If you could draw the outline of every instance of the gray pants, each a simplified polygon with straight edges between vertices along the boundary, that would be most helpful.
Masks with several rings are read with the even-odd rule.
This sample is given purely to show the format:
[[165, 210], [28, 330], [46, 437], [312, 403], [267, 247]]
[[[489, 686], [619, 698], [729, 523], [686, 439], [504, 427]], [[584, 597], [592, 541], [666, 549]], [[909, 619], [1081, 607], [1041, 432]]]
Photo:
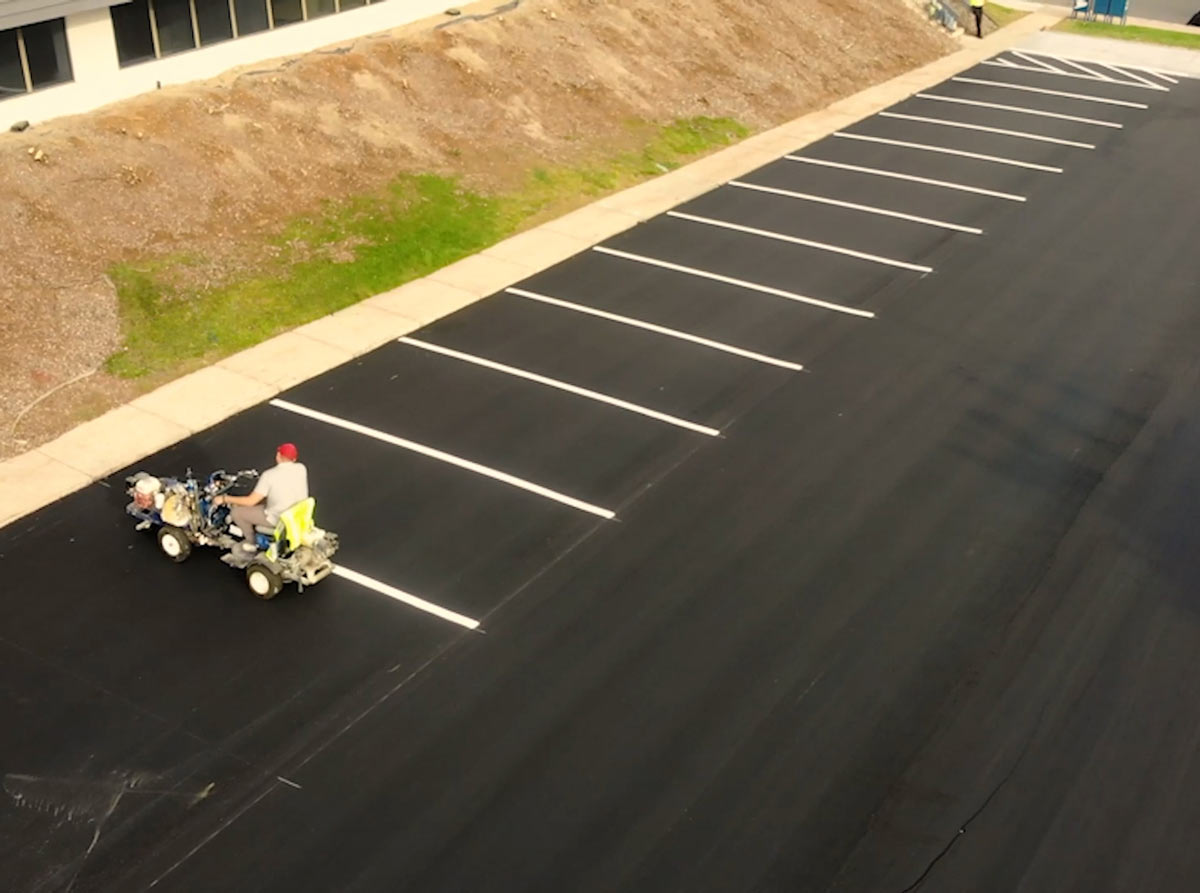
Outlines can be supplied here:
[[231, 521], [242, 531], [244, 541], [253, 544], [256, 538], [255, 525], [265, 525], [269, 523], [266, 514], [264, 505], [260, 503], [253, 506], [231, 506], [230, 511]]

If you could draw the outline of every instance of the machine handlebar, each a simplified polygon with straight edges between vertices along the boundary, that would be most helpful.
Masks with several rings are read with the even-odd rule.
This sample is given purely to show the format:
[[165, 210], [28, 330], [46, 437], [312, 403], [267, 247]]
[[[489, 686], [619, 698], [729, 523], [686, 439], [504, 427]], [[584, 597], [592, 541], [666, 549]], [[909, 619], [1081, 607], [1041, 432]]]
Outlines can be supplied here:
[[258, 471], [254, 469], [246, 469], [231, 473], [221, 470], [214, 471], [210, 474], [206, 489], [213, 495], [218, 495], [228, 491], [242, 478], [258, 478]]

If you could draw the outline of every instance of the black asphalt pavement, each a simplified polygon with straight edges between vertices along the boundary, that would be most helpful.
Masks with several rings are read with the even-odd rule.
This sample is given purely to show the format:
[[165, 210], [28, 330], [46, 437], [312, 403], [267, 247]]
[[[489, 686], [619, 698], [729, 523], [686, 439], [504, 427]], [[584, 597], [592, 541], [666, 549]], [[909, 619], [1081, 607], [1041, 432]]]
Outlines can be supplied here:
[[[405, 343], [390, 344], [138, 464], [158, 474], [264, 465], [279, 441], [294, 440], [309, 467], [320, 524], [341, 534], [343, 566], [479, 621], [473, 632], [338, 576], [263, 603], [208, 549], [172, 565], [123, 513], [122, 472], [0, 530], [0, 889], [7, 891], [913, 891], [1191, 891], [1200, 888], [1200, 442], [1200, 184], [1194, 174], [1200, 82], [1110, 82], [983, 64], [964, 75], [1091, 98], [951, 81], [927, 92], [1027, 111], [917, 98], [798, 151], [420, 331], [413, 338], [669, 415], [660, 419]], [[479, 465], [484, 473], [406, 448], [397, 437]], [[993, 129], [968, 129], [912, 120], [913, 115]], [[715, 438], [676, 421], [721, 429]]]

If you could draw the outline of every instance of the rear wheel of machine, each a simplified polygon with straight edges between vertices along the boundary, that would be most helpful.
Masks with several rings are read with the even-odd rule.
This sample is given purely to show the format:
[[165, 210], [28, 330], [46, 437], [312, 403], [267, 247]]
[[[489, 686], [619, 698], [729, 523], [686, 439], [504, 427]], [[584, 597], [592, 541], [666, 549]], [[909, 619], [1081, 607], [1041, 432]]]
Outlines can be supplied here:
[[283, 582], [279, 575], [261, 563], [250, 564], [246, 571], [247, 584], [254, 595], [261, 599], [266, 600], [272, 599], [282, 590]]
[[181, 529], [168, 525], [160, 527], [157, 537], [160, 550], [171, 560], [177, 563], [185, 561], [189, 557], [191, 550], [191, 543], [187, 536]]

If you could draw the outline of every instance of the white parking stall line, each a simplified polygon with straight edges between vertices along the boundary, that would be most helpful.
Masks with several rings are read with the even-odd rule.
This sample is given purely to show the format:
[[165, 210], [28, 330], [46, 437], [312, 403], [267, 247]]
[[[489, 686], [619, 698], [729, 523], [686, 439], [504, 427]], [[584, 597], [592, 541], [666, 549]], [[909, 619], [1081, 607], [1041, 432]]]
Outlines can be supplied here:
[[795, 371], [802, 371], [804, 367], [800, 364], [759, 353], [646, 321], [613, 313], [586, 305], [571, 302], [510, 286], [505, 292], [520, 297], [651, 332], [765, 364]]
[[1085, 94], [1055, 90], [1003, 81], [962, 76], [955, 76], [952, 81], [977, 85], [1014, 90], [1090, 102], [1144, 110], [1150, 108], [1147, 104]]
[[944, 102], [1005, 111], [1029, 115], [1117, 129], [1123, 128], [1122, 124], [1115, 122], [1036, 109], [948, 96], [937, 94], [919, 93], [914, 95], [919, 99]]
[[1162, 92], [1167, 90], [1167, 88], [1155, 85], [1151, 86], [1134, 82], [1116, 81], [1096, 76], [1090, 76], [1072, 72], [1059, 71], [1054, 72], [1033, 66], [1010, 64], [1005, 65], [991, 60], [982, 60], [982, 65], [1001, 67], [1047, 75], [1086, 80], [1099, 83], [1106, 83], [1116, 86], [1144, 89], [1150, 89]]
[[932, 272], [933, 268], [858, 251], [851, 249], [742, 225], [725, 221], [674, 211], [668, 211], [667, 216], [688, 221], [785, 242], [880, 264], [923, 273]]
[[876, 176], [928, 185], [992, 197], [1000, 199], [1021, 202], [1027, 201], [1026, 197], [948, 181], [937, 180], [913, 175], [802, 156], [786, 155], [787, 160], [823, 166]]
[[600, 253], [725, 284], [779, 297], [824, 309], [860, 317], [873, 318], [875, 313], [802, 295], [788, 291], [699, 269], [645, 256], [594, 245], [592, 250]]
[[1168, 88], [1161, 85], [1131, 71], [1106, 63], [1096, 63], [1124, 77], [1131, 78], [1152, 88], [1166, 91]]
[[689, 430], [710, 436], [719, 436], [720, 430], [680, 418], [578, 386], [484, 358], [413, 338], [406, 336], [398, 338], [399, 343], [414, 347], [537, 383]]
[[1095, 149], [1094, 145], [1086, 143], [1024, 132], [935, 118], [891, 112], [880, 112], [879, 116], [902, 120], [981, 132], [986, 132], [1034, 141], [1087, 149]]
[[[1159, 76], [1163, 76], [1163, 71], [1159, 69], [1131, 63], [1122, 62], [1118, 65], [1113, 65], [1102, 60], [1076, 55], [1065, 56], [1060, 54], [1052, 54], [1030, 50], [1029, 55], [1034, 57], [1051, 59], [1056, 62], [1070, 64], [1076, 67], [1080, 67], [1080, 63], [1091, 66], [1098, 66], [1112, 70], [1123, 76], [1130, 76], [1131, 70]], [[1083, 70], [1096, 74], [1100, 79], [1111, 80], [1117, 83], [1128, 83], [1121, 80], [1111, 78], [1100, 72], [1091, 72], [1085, 67]], [[1159, 89], [1166, 89], [1154, 83], [1150, 83], [1152, 87]]]
[[468, 629], [477, 629], [480, 625], [479, 621], [440, 606], [366, 576], [343, 566], [335, 565], [332, 574], [397, 600], [412, 607]]
[[1035, 65], [1052, 72], [1059, 72], [1062, 70], [1024, 54], [1019, 51], [1014, 50], [1010, 53], [1016, 57], [1021, 59], [1028, 63]]
[[1098, 77], [1103, 80], [1113, 81], [1113, 79], [1070, 59], [1063, 58], [1058, 61], [1064, 64], [1072, 67], [1086, 74]]
[[945, 229], [977, 235], [982, 234], [982, 229], [919, 216], [891, 210], [843, 201], [826, 197], [734, 180], [726, 184], [728, 186], [838, 207]]
[[512, 475], [413, 441], [391, 435], [369, 427], [284, 400], [271, 399], [269, 405], [340, 428], [400, 447], [536, 494], [546, 498], [607, 519], [615, 518], [615, 512], [572, 497]]
[[[1021, 70], [1041, 73], [1046, 74], [1051, 73], [1044, 67], [1018, 64], [1010, 60], [999, 57], [982, 60], [979, 64], [997, 67], [1003, 67], [1015, 70]], [[1059, 75], [1085, 77], [1082, 75], [1074, 75], [1068, 72], [1057, 72]], [[1097, 77], [1089, 77], [1090, 80], [1101, 80]]]
[[841, 131], [833, 133], [835, 137], [876, 143], [985, 161], [1023, 168], [1059, 174], [1063, 173], [1063, 168], [1054, 166], [1022, 161], [999, 156], [978, 153], [962, 150], [854, 133]]
[[1179, 83], [1179, 80], [1161, 71], [1153, 69], [1140, 69], [1147, 73], [1164, 80], [1171, 84], [1175, 85]]

